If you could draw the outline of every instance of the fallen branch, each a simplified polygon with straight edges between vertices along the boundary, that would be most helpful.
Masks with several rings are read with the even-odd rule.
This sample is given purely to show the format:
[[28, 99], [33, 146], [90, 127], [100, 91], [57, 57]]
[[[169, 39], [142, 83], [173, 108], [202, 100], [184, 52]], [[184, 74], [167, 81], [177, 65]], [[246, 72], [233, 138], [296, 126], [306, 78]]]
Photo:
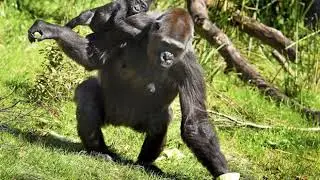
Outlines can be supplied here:
[[240, 12], [237, 12], [233, 14], [232, 18], [236, 25], [244, 32], [260, 40], [264, 43], [274, 48], [279, 52], [290, 60], [290, 61], [295, 62], [296, 56], [296, 52], [294, 42], [293, 42], [282, 34], [282, 32], [274, 28], [265, 25], [252, 18], [240, 15]]
[[278, 102], [285, 102], [289, 104], [296, 110], [302, 113], [311, 119], [315, 120], [316, 122], [320, 122], [320, 112], [312, 110], [307, 107], [305, 107], [296, 101], [292, 100], [277, 88], [265, 80], [248, 62], [233, 45], [232, 43], [225, 33], [224, 33], [214, 24], [209, 20], [206, 7], [206, 0], [187, 0], [187, 6], [190, 13], [195, 23], [196, 32], [214, 46], [219, 48], [218, 50], [224, 59], [227, 65], [226, 72], [234, 67], [239, 76], [244, 82], [248, 82], [253, 85], [257, 87], [263, 94], [270, 97]]
[[[212, 0], [208, 0], [208, 7], [211, 7], [215, 9], [218, 9], [223, 12], [226, 11], [232, 14], [232, 19], [239, 28], [242, 31], [260, 40], [264, 43], [276, 49], [283, 55], [291, 61], [294, 62], [296, 59], [296, 51], [295, 46], [297, 42], [294, 42], [285, 36], [284, 36], [282, 32], [272, 27], [270, 27], [264, 24], [259, 22], [254, 18], [250, 18], [251, 17], [241, 15], [239, 10], [236, 10], [241, 6], [247, 9], [250, 9], [254, 11], [254, 17], [255, 17], [258, 10], [257, 7], [252, 9], [250, 7], [234, 4], [234, 2], [226, 1], [221, 2], [221, 1]], [[276, 1], [269, 3], [270, 5]], [[263, 7], [266, 8], [267, 6]], [[264, 8], [260, 9], [261, 10]]]
[[209, 113], [215, 115], [222, 117], [228, 120], [234, 124], [236, 126], [245, 127], [261, 129], [278, 129], [295, 130], [299, 131], [316, 132], [320, 132], [320, 127], [318, 128], [305, 128], [287, 127], [277, 127], [265, 125], [261, 125], [246, 121], [240, 120], [237, 119], [237, 118], [226, 115], [215, 111], [208, 110]]

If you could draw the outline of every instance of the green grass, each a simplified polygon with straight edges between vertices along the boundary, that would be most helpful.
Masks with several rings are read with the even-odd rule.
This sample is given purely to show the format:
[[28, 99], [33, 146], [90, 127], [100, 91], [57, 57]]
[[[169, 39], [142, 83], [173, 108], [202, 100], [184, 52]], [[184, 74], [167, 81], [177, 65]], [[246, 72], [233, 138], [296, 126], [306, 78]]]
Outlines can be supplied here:
[[[169, 128], [166, 150], [178, 150], [183, 156], [162, 154], [155, 164], [164, 172], [162, 176], [146, 172], [140, 168], [129, 163], [116, 163], [108, 161], [100, 157], [93, 157], [85, 155], [76, 132], [75, 106], [72, 101], [73, 89], [63, 101], [47, 101], [40, 105], [28, 99], [28, 92], [35, 86], [37, 77], [44, 72], [44, 65], [48, 61], [45, 55], [39, 51], [52, 46], [52, 41], [30, 44], [27, 39], [27, 30], [36, 18], [44, 19], [54, 23], [62, 24], [83, 10], [104, 3], [100, 0], [61, 1], [61, 0], [35, 2], [26, 0], [17, 0], [21, 3], [19, 9], [15, 0], [5, 0], [0, 2], [0, 109], [8, 107], [19, 101], [17, 105], [4, 112], [0, 110], [0, 179], [164, 179], [168, 178], [187, 179], [212, 179], [207, 171], [196, 159], [180, 138], [180, 117], [179, 104], [177, 100], [173, 103], [175, 117]], [[286, 104], [278, 105], [262, 95], [254, 88], [240, 81], [235, 74], [231, 73], [227, 75], [223, 74], [224, 63], [217, 51], [206, 42], [196, 37], [195, 45], [199, 59], [206, 72], [208, 109], [241, 119], [259, 124], [281, 127], [273, 130], [252, 129], [244, 127], [225, 127], [221, 121], [225, 118], [212, 115], [212, 124], [215, 124], [220, 140], [221, 147], [228, 161], [231, 170], [239, 172], [246, 179], [294, 179], [299, 178], [320, 179], [320, 134], [316, 132], [305, 132], [286, 129], [286, 127], [315, 127], [312, 123], [308, 121]], [[312, 36], [299, 44], [300, 62], [290, 65], [297, 76], [290, 78], [270, 56], [271, 48], [261, 46], [261, 43], [253, 39], [253, 48], [248, 56], [249, 38], [225, 21], [226, 15], [222, 13], [221, 17], [216, 17], [219, 26], [223, 28], [235, 44], [263, 76], [283, 90], [294, 92], [292, 97], [309, 106], [320, 109], [320, 88], [318, 80], [320, 76], [319, 63], [320, 51], [319, 36]], [[108, 145], [125, 159], [135, 161], [143, 141], [143, 135], [126, 128], [105, 127], [104, 131], [105, 139]], [[170, 6], [184, 6], [184, 2], [180, 0], [162, 1], [158, 0], [154, 9], [165, 9]], [[303, 28], [297, 30], [293, 28], [288, 35], [301, 32], [301, 36], [313, 33]], [[64, 76], [71, 71], [62, 70], [57, 72]], [[88, 29], [76, 28], [80, 33], [87, 33]], [[50, 86], [62, 86], [63, 83], [56, 82]], [[71, 61], [64, 56], [64, 61]], [[83, 73], [83, 79], [88, 75]], [[263, 12], [260, 19], [264, 19]], [[79, 67], [80, 73], [83, 68]]]

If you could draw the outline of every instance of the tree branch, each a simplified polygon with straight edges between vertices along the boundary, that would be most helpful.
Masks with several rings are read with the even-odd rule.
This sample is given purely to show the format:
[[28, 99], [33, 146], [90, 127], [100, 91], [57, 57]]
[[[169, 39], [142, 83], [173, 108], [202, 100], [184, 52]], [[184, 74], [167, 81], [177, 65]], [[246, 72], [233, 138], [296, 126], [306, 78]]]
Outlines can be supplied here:
[[260, 40], [264, 43], [274, 48], [279, 52], [290, 60], [290, 61], [295, 62], [296, 56], [296, 52], [294, 43], [289, 39], [282, 34], [282, 32], [274, 28], [265, 25], [261, 23], [254, 19], [245, 16], [241, 16], [240, 13], [241, 12], [237, 12], [233, 14], [232, 18], [235, 23], [240, 29], [241, 30], [249, 35], [254, 37]]

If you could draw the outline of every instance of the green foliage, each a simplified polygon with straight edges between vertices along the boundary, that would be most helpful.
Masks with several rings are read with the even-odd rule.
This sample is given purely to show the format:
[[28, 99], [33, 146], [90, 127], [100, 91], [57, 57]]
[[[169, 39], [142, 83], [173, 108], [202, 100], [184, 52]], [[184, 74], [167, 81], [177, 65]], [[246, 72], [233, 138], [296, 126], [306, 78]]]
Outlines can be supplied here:
[[[35, 18], [39, 18], [39, 17], [47, 19], [51, 19], [57, 22], [63, 22], [71, 16], [73, 17], [76, 14], [71, 14], [72, 10], [81, 10], [76, 13], [80, 13], [82, 10], [101, 5], [108, 2], [108, 0], [107, 1], [103, 0], [72, 0], [68, 1], [54, 0], [43, 0], [39, 1], [29, 0], [17, 0], [17, 9], [24, 12], [28, 12], [31, 16]], [[83, 7], [80, 9], [76, 7], [78, 7]]]
[[82, 81], [85, 74], [83, 69], [76, 64], [69, 60], [66, 60], [58, 46], [50, 45], [39, 51], [46, 56], [45, 57], [46, 61], [42, 63], [43, 70], [36, 76], [35, 85], [27, 93], [30, 101], [40, 103], [45, 102], [66, 100], [70, 100], [73, 93], [74, 87]]
[[51, 18], [55, 19], [59, 21], [63, 20], [67, 11], [66, 10], [68, 9], [60, 9], [61, 2], [54, 0], [49, 1], [45, 0], [39, 1], [36, 3], [32, 0], [17, 0], [17, 9], [23, 11], [28, 12], [31, 16], [36, 17], [40, 17]]
[[257, 0], [233, 0], [234, 3], [240, 6], [237, 8], [245, 11], [249, 16], [253, 16], [253, 14], [256, 14], [258, 20], [268, 25], [276, 28], [287, 34], [293, 33], [296, 31], [291, 31], [298, 26], [302, 29], [304, 24], [304, 19], [306, 12], [309, 7], [310, 3], [304, 3], [300, 0], [273, 1]]

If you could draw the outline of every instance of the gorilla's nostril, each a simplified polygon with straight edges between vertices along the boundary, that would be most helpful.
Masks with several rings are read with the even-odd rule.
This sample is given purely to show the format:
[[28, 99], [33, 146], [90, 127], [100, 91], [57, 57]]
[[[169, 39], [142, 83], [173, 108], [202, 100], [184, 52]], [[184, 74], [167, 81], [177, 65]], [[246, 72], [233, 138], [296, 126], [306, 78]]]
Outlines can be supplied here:
[[155, 93], [156, 89], [155, 84], [153, 83], [149, 83], [147, 86], [148, 91], [151, 93]]

